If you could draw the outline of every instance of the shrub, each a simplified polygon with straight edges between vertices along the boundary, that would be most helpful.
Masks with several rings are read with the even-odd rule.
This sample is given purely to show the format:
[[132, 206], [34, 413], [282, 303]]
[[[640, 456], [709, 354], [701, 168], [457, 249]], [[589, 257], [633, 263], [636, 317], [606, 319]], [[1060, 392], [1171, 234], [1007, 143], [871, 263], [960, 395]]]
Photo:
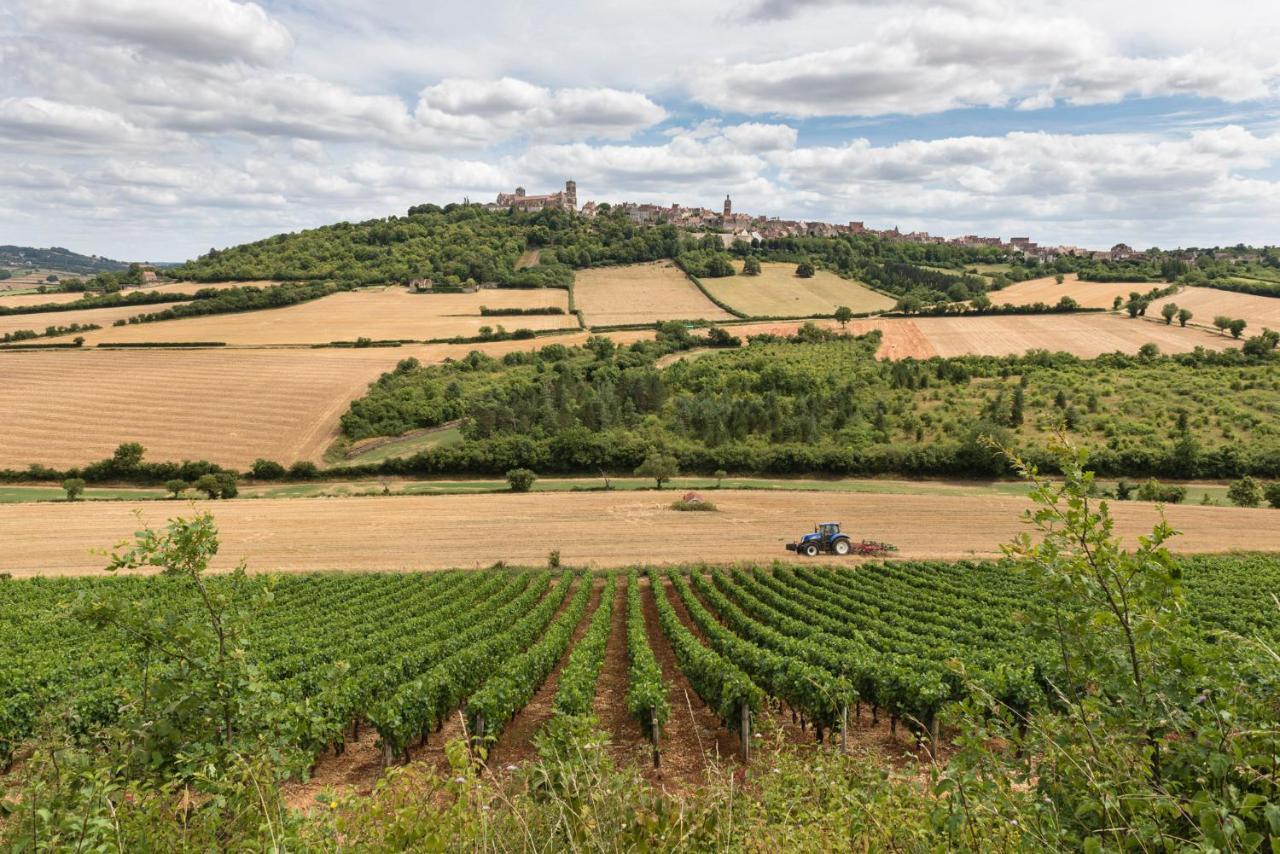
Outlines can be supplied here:
[[1143, 501], [1178, 504], [1185, 500], [1187, 492], [1185, 487], [1174, 485], [1165, 485], [1155, 478], [1151, 478], [1140, 486], [1137, 491], [1137, 499]]
[[1264, 496], [1268, 503], [1274, 508], [1280, 509], [1280, 481], [1275, 481], [1267, 485], [1264, 489]]
[[288, 475], [290, 479], [302, 480], [307, 479], [316, 479], [319, 475], [319, 471], [317, 466], [313, 462], [307, 461], [298, 461], [291, 465], [288, 471]]
[[803, 261], [798, 264], [796, 270], [796, 276], [803, 278], [810, 278], [814, 276], [816, 271], [814, 265], [808, 261]]
[[670, 505], [670, 509], [678, 511], [699, 511], [714, 512], [718, 509], [713, 502], [702, 500], [685, 500], [681, 499], [674, 502]]
[[286, 470], [284, 466], [277, 462], [260, 458], [254, 461], [251, 467], [251, 476], [256, 480], [280, 480], [285, 476]]
[[1257, 480], [1247, 475], [1240, 479], [1232, 482], [1228, 490], [1228, 499], [1234, 504], [1241, 507], [1257, 507], [1263, 501], [1263, 490]]
[[172, 479], [165, 482], [164, 487], [167, 492], [171, 493], [172, 498], [176, 499], [190, 486], [186, 481], [179, 479]]
[[506, 480], [512, 492], [528, 492], [537, 478], [536, 473], [529, 469], [525, 468], [517, 468], [508, 471], [506, 474]]
[[76, 501], [83, 493], [85, 489], [85, 481], [80, 478], [70, 478], [63, 481], [62, 486], [66, 494], [66, 500], [71, 501]]

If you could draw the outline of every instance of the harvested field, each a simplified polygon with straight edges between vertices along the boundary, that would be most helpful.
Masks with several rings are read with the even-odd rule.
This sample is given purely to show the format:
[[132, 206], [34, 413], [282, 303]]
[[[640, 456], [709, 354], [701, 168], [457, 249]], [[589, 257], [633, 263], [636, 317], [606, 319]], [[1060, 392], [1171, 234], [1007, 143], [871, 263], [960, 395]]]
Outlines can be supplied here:
[[81, 293], [65, 293], [61, 292], [49, 293], [27, 293], [14, 295], [0, 290], [0, 306], [5, 308], [52, 304], [63, 304], [77, 301], [85, 295]]
[[[33, 314], [24, 314], [0, 316], [0, 334], [21, 330], [33, 330], [42, 333], [48, 326], [69, 326], [74, 323], [82, 324], [96, 324], [104, 328], [94, 333], [85, 333], [86, 340], [111, 340], [112, 324], [117, 320], [126, 320], [137, 315], [182, 303], [178, 302], [155, 306], [130, 306], [90, 309], [81, 309]], [[115, 328], [117, 335], [124, 333], [124, 328]], [[90, 339], [90, 335], [106, 336], [106, 338]], [[137, 330], [147, 325], [136, 325], [130, 329]], [[157, 340], [152, 336], [144, 340]]]
[[669, 261], [577, 270], [574, 289], [576, 306], [584, 312], [587, 324], [591, 326], [602, 326], [651, 323], [661, 320], [729, 320], [734, 318], [706, 298], [678, 267]]
[[1247, 322], [1246, 336], [1259, 333], [1264, 327], [1280, 331], [1280, 298], [1239, 293], [1206, 287], [1186, 287], [1179, 293], [1153, 303], [1147, 312], [1147, 318], [1163, 323], [1160, 313], [1161, 306], [1170, 301], [1193, 312], [1191, 324], [1211, 328], [1214, 317], [1220, 315], [1242, 319]]
[[1086, 358], [1117, 351], [1135, 353], [1144, 343], [1153, 342], [1165, 353], [1187, 352], [1198, 346], [1214, 349], [1223, 349], [1231, 344], [1230, 340], [1203, 330], [1165, 326], [1110, 314], [1060, 314], [992, 317], [918, 318], [913, 321], [923, 336], [940, 356], [1021, 354], [1031, 349], [1068, 352]]
[[[864, 285], [844, 278], [825, 270], [818, 270], [812, 278], [800, 278], [795, 275], [796, 265], [784, 263], [763, 263], [761, 275], [703, 279], [703, 285], [719, 300], [743, 313], [755, 316], [804, 316], [833, 313], [838, 306], [848, 306], [854, 313], [881, 311], [893, 308], [895, 300], [872, 290]], [[735, 268], [740, 272], [743, 264], [735, 261]]]
[[1074, 273], [1065, 276], [1063, 284], [1058, 284], [1052, 276], [1018, 282], [1001, 290], [989, 292], [989, 296], [993, 304], [1024, 305], [1039, 303], [1055, 305], [1065, 296], [1069, 296], [1085, 308], [1111, 308], [1117, 296], [1127, 301], [1130, 292], [1144, 293], [1163, 285], [1148, 283], [1110, 283], [1079, 281]]
[[213, 341], [236, 345], [302, 345], [354, 340], [358, 338], [423, 340], [478, 335], [482, 326], [540, 330], [577, 328], [577, 321], [572, 315], [480, 316], [480, 308], [528, 308], [557, 306], [567, 311], [567, 291], [555, 289], [487, 289], [471, 294], [412, 294], [397, 286], [380, 289], [345, 292], [285, 308], [191, 318], [103, 330], [86, 336], [88, 343]]
[[[899, 359], [908, 357], [922, 359], [937, 355], [936, 351], [917, 326], [917, 320], [902, 318], [883, 318], [879, 319], [861, 319], [850, 321], [845, 329], [850, 335], [861, 335], [877, 329], [882, 333], [882, 340], [876, 355], [880, 358]], [[745, 340], [753, 335], [768, 334], [783, 336], [792, 336], [807, 321], [762, 321], [750, 323], [726, 325], [724, 330]], [[840, 330], [839, 324], [831, 320], [815, 320], [810, 322], [821, 328]]]
[[256, 280], [254, 281], [240, 281], [207, 283], [188, 281], [167, 282], [162, 284], [148, 285], [128, 289], [129, 292], [140, 291], [151, 293], [173, 293], [192, 294], [197, 291], [210, 289], [221, 290], [243, 287], [256, 287], [263, 288], [272, 287], [280, 284], [280, 282], [271, 280]]
[[107, 457], [120, 442], [141, 441], [151, 460], [205, 459], [243, 468], [260, 456], [286, 463], [319, 457], [330, 440], [337, 419], [351, 398], [363, 392], [367, 384], [402, 357], [399, 350], [242, 351], [196, 350], [13, 352], [0, 355], [0, 412], [6, 413], [0, 437], [0, 467], [22, 468], [34, 462], [63, 468]]
[[[0, 505], [0, 570], [20, 575], [100, 572], [104, 559], [89, 552], [124, 539], [138, 528], [135, 509], [152, 525], [163, 524], [165, 517], [207, 509], [215, 515], [223, 541], [215, 566], [227, 570], [243, 557], [255, 571], [438, 569], [487, 566], [499, 560], [515, 565], [543, 566], [551, 550], [559, 549], [566, 565], [599, 566], [715, 560], [723, 562], [786, 559], [785, 545], [821, 519], [838, 519], [853, 536], [895, 543], [903, 559], [993, 557], [998, 546], [1026, 528], [1018, 517], [1031, 504], [1021, 497], [757, 492], [725, 490], [714, 495], [720, 513], [681, 513], [668, 509], [672, 492], [513, 494], [233, 500], [225, 502], [99, 502]], [[1165, 508], [1169, 523], [1184, 533], [1171, 544], [1182, 552], [1220, 552], [1242, 547], [1262, 551], [1280, 551], [1280, 529], [1273, 510], [1176, 505]], [[1118, 531], [1130, 544], [1158, 520], [1154, 504], [1124, 502], [1111, 505]], [[503, 537], [492, 537], [492, 519], [503, 519]]]

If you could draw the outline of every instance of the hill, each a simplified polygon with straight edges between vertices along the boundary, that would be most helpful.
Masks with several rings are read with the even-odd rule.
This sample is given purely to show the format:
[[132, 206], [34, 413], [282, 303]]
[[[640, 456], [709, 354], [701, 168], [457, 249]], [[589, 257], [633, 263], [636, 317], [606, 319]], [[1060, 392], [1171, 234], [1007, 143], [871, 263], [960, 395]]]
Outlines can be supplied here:
[[125, 263], [97, 256], [83, 255], [61, 247], [40, 248], [10, 245], [0, 245], [0, 269], [15, 271], [30, 269], [48, 270], [81, 275], [93, 275], [103, 272], [114, 272], [123, 270], [127, 267]]

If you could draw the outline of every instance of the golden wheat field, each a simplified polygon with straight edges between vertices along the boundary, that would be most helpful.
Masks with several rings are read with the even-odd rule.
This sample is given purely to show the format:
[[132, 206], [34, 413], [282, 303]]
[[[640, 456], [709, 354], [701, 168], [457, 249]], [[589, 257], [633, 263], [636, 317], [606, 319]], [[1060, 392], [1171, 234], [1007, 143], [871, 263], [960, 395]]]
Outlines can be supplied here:
[[[100, 570], [105, 560], [89, 550], [110, 546], [138, 530], [137, 510], [151, 526], [163, 525], [166, 518], [207, 509], [214, 514], [223, 542], [215, 566], [226, 570], [244, 558], [255, 571], [438, 569], [487, 566], [501, 560], [514, 565], [544, 565], [552, 549], [569, 565], [610, 567], [639, 563], [758, 561], [789, 557], [783, 546], [827, 518], [838, 520], [854, 537], [892, 542], [903, 559], [996, 557], [999, 545], [1025, 529], [1018, 515], [1031, 504], [1024, 498], [996, 496], [937, 496], [721, 490], [714, 494], [719, 513], [681, 513], [668, 509], [674, 492], [558, 493], [232, 500], [225, 502], [109, 502], [0, 504], [0, 570], [18, 575], [86, 573]], [[1280, 527], [1272, 524], [1273, 510], [1175, 505], [1165, 509], [1169, 523], [1184, 534], [1173, 541], [1173, 549], [1189, 552], [1223, 552], [1244, 543], [1257, 550], [1280, 550]], [[1112, 505], [1118, 531], [1130, 543], [1159, 519], [1154, 505], [1128, 501]], [[501, 537], [492, 535], [494, 519], [502, 521]]]
[[651, 323], [661, 320], [731, 320], [732, 316], [707, 299], [673, 262], [657, 262], [580, 270], [576, 273], [574, 290], [576, 307], [583, 311], [588, 326], [600, 326]]
[[1219, 315], [1243, 319], [1248, 323], [1245, 336], [1256, 334], [1264, 328], [1280, 330], [1280, 298], [1258, 296], [1205, 287], [1184, 287], [1179, 293], [1153, 303], [1147, 312], [1146, 318], [1163, 322], [1160, 313], [1161, 306], [1170, 302], [1194, 312], [1190, 324], [1212, 328], [1213, 319]]
[[1022, 281], [997, 291], [990, 292], [989, 296], [993, 304], [1024, 305], [1039, 303], [1055, 305], [1065, 296], [1071, 297], [1083, 308], [1112, 308], [1116, 296], [1126, 300], [1131, 292], [1144, 293], [1163, 285], [1147, 283], [1111, 283], [1079, 281], [1075, 274], [1067, 274], [1062, 284], [1058, 284], [1053, 276]]
[[838, 306], [846, 306], [856, 313], [882, 311], [893, 308], [895, 300], [872, 290], [864, 285], [838, 276], [826, 270], [817, 270], [812, 278], [800, 278], [795, 275], [796, 264], [763, 262], [761, 276], [741, 276], [742, 262], [734, 262], [739, 274], [731, 277], [702, 279], [704, 286], [720, 301], [743, 313], [754, 316], [795, 317], [833, 313]]
[[470, 294], [414, 294], [394, 285], [384, 288], [345, 292], [284, 308], [174, 320], [102, 330], [86, 336], [87, 342], [221, 342], [231, 345], [303, 345], [355, 340], [359, 338], [419, 340], [477, 336], [482, 326], [540, 330], [577, 328], [576, 318], [569, 314], [481, 317], [479, 307], [502, 308], [567, 307], [567, 291], [555, 289], [489, 289]]
[[32, 305], [62, 304], [74, 302], [82, 298], [85, 294], [79, 293], [32, 293], [14, 294], [0, 291], [0, 308], [34, 306]]

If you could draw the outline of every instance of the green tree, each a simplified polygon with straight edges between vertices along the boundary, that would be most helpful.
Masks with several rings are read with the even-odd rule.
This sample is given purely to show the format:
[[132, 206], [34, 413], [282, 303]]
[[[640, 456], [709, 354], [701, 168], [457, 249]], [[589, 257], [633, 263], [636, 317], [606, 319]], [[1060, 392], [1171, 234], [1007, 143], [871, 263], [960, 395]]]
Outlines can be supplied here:
[[797, 265], [796, 272], [796, 276], [803, 278], [810, 278], [814, 276], [816, 272], [814, 265], [808, 261], [802, 261]]
[[284, 466], [277, 462], [260, 458], [254, 461], [251, 467], [251, 476], [256, 480], [280, 480], [285, 476], [286, 470]]
[[1264, 490], [1264, 497], [1271, 507], [1280, 509], [1280, 481], [1274, 481], [1267, 484]]
[[111, 468], [114, 473], [123, 474], [134, 472], [140, 465], [145, 453], [144, 447], [138, 442], [121, 443], [114, 452], [111, 461]]
[[1246, 321], [1242, 319], [1232, 319], [1228, 325], [1228, 328], [1233, 338], [1238, 339], [1240, 338], [1247, 325]]
[[525, 468], [516, 468], [506, 472], [506, 479], [510, 489], [513, 492], [529, 492], [537, 478], [536, 473], [529, 469]]
[[674, 456], [654, 450], [645, 459], [634, 471], [635, 476], [650, 478], [655, 480], [657, 488], [661, 489], [665, 483], [678, 475], [679, 471], [678, 462]]
[[85, 489], [86, 484], [84, 480], [80, 478], [70, 478], [62, 481], [62, 487], [66, 495], [66, 500], [71, 501], [76, 501], [81, 497]]
[[1161, 306], [1161, 314], [1165, 321], [1166, 325], [1171, 325], [1174, 318], [1178, 313], [1179, 310], [1177, 305], [1171, 301]]
[[1062, 273], [1057, 273], [1054, 277], [1056, 284], [1061, 285], [1064, 283], [1065, 278]]
[[1181, 327], [1186, 327], [1187, 323], [1194, 317], [1193, 312], [1185, 308], [1179, 308], [1177, 317]]
[[1219, 330], [1220, 334], [1225, 334], [1225, 331], [1231, 326], [1232, 319], [1224, 315], [1217, 315], [1213, 321], [1213, 325]]
[[718, 489], [722, 487], [723, 480], [728, 477], [728, 472], [722, 469], [719, 469], [714, 472], [713, 476], [716, 481], [716, 488]]
[[754, 256], [749, 256], [744, 259], [743, 275], [752, 276], [759, 276], [762, 272], [762, 267], [759, 259]]
[[203, 475], [195, 481], [194, 488], [197, 490], [204, 493], [208, 499], [218, 499], [222, 497], [223, 481], [215, 474], [210, 473]]
[[170, 494], [173, 499], [177, 499], [190, 485], [185, 481], [180, 479], [170, 479], [165, 482], [164, 487]]
[[1231, 483], [1228, 490], [1227, 497], [1235, 505], [1241, 507], [1256, 507], [1260, 505], [1264, 496], [1263, 490], [1258, 481], [1249, 475], [1245, 476]]
[[848, 306], [838, 306], [833, 315], [835, 320], [840, 324], [842, 329], [847, 328], [847, 324], [853, 318], [853, 312]]

